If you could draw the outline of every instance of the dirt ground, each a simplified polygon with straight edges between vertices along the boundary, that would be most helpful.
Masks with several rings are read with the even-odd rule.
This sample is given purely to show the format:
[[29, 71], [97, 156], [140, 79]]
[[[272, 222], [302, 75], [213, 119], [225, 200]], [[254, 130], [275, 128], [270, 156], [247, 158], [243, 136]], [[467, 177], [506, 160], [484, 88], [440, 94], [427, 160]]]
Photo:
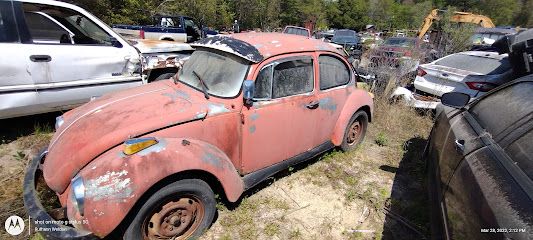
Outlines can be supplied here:
[[[306, 163], [288, 169], [246, 193], [238, 203], [230, 204], [221, 201], [217, 206], [219, 210], [212, 227], [203, 235], [201, 239], [422, 239], [429, 236], [427, 202], [424, 178], [424, 163], [421, 157], [432, 123], [431, 118], [406, 107], [398, 105], [390, 105], [385, 101], [377, 101], [373, 123], [369, 125], [366, 141], [357, 149], [347, 153], [331, 151]], [[16, 214], [24, 218], [26, 214], [22, 203], [22, 181], [25, 167], [28, 162], [39, 150], [46, 146], [53, 133], [55, 113], [25, 118], [6, 120], [0, 120], [0, 219], [3, 223], [8, 216]], [[14, 239], [1, 230], [0, 239]], [[27, 234], [19, 239], [27, 239]], [[41, 239], [38, 235], [32, 239]]]

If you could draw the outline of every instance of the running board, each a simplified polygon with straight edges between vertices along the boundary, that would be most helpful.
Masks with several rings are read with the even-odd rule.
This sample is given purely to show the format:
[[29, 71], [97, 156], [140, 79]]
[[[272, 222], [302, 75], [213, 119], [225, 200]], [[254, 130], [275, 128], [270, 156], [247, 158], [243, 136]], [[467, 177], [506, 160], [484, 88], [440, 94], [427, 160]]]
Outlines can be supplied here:
[[242, 177], [245, 186], [245, 190], [248, 190], [263, 181], [277, 173], [292, 166], [296, 165], [305, 161], [313, 158], [324, 152], [328, 151], [334, 147], [334, 145], [330, 140], [308, 151], [288, 159], [273, 165], [256, 171], [248, 174]]

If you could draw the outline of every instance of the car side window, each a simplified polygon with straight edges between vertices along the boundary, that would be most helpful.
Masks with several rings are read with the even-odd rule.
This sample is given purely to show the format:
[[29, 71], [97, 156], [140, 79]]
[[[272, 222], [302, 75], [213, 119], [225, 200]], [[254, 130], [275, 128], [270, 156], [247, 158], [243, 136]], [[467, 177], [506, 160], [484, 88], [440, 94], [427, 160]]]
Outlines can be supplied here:
[[335, 57], [326, 55], [319, 56], [320, 78], [320, 89], [323, 90], [347, 84], [350, 80], [350, 70], [342, 61]]
[[109, 47], [113, 45], [112, 37], [103, 29], [87, 17], [73, 10], [65, 8], [40, 4], [27, 3], [23, 3], [23, 9], [27, 27], [34, 43], [61, 44], [105, 45]]
[[530, 93], [533, 88], [533, 82], [521, 82], [513, 85], [509, 86], [482, 99], [468, 110], [474, 115], [481, 126], [494, 138], [499, 137], [499, 134], [515, 124], [524, 117], [533, 112], [532, 106], [533, 104], [533, 94]]
[[0, 43], [15, 42], [19, 42], [18, 32], [16, 26], [15, 20], [14, 19], [12, 1], [0, 1]]
[[273, 66], [267, 66], [261, 70], [255, 81], [255, 89], [254, 98], [257, 99], [271, 99], [272, 97], [272, 81], [273, 73], [272, 75]]
[[34, 43], [70, 43], [70, 33], [47, 17], [45, 13], [37, 12], [26, 12], [24, 13], [27, 26]]
[[531, 130], [525, 134], [509, 145], [505, 150], [506, 152], [516, 164], [532, 181], [533, 179], [533, 147], [531, 147], [531, 143], [533, 143], [533, 130]]
[[274, 67], [273, 76], [273, 89], [272, 94], [273, 98], [278, 98], [310, 92], [313, 90], [314, 77], [313, 70], [313, 63], [312, 59], [308, 58], [288, 61], [278, 64]]

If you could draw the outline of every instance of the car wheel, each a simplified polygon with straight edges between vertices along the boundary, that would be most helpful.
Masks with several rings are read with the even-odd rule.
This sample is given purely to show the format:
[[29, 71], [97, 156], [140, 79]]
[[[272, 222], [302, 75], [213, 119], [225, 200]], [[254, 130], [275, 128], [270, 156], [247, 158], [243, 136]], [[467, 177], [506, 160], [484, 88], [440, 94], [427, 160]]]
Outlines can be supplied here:
[[151, 196], [141, 208], [127, 229], [124, 235], [124, 239], [182, 239], [197, 238], [209, 227], [213, 220], [216, 210], [216, 203], [214, 193], [208, 184], [202, 180], [194, 179], [186, 179], [175, 182], [164, 187]]
[[349, 151], [357, 147], [363, 141], [366, 134], [366, 130], [368, 125], [368, 116], [365, 111], [357, 111], [351, 118], [346, 128], [343, 140], [341, 146], [342, 151]]
[[155, 78], [152, 82], [163, 80], [169, 79], [173, 77], [176, 73], [164, 73]]

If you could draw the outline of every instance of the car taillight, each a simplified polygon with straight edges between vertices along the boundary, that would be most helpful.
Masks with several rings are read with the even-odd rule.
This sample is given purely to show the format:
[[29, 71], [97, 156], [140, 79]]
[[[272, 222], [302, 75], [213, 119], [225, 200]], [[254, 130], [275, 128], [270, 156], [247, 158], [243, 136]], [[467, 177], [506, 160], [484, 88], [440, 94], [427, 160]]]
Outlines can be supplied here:
[[145, 31], [141, 29], [140, 32], [140, 37], [141, 39], [145, 39]]
[[496, 85], [491, 83], [483, 82], [466, 82], [467, 86], [471, 89], [476, 90], [483, 92], [488, 92], [498, 86]]
[[427, 74], [427, 72], [423, 70], [423, 69], [419, 67], [418, 70], [417, 75], [421, 77]]
[[413, 56], [412, 55], [412, 51], [405, 51], [404, 54], [404, 56], [409, 57]]

